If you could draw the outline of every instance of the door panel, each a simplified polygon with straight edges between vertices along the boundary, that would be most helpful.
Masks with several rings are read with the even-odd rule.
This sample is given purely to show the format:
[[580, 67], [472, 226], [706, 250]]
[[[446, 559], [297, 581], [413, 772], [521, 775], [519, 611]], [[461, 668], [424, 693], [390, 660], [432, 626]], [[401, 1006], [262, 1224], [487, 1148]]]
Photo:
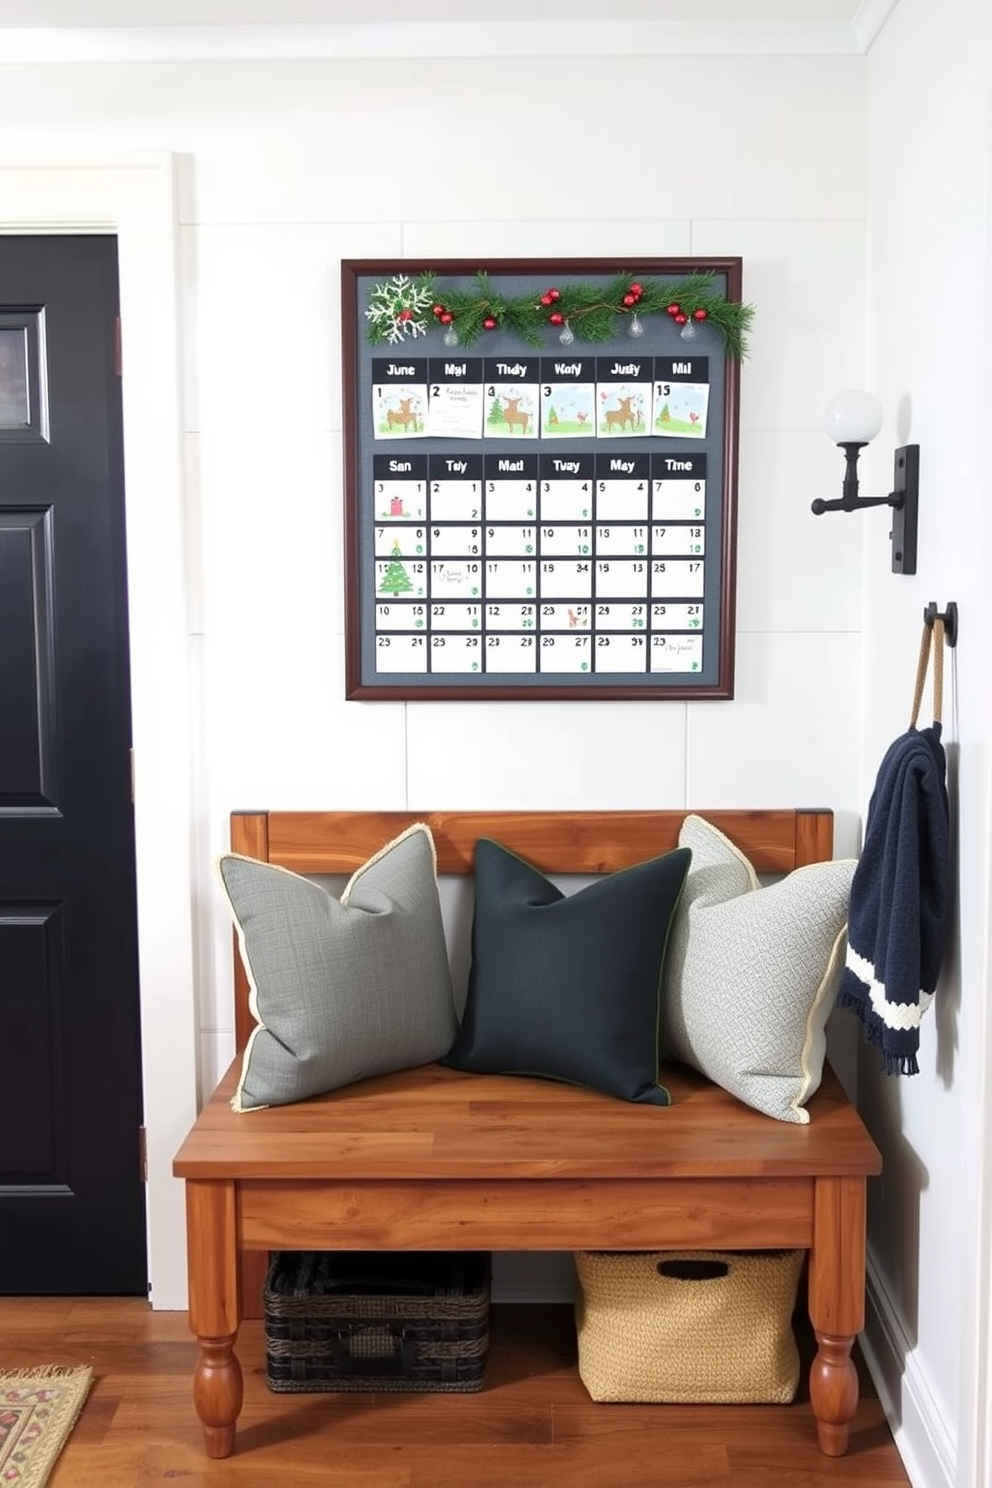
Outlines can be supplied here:
[[34, 511], [13, 507], [0, 509], [0, 691], [5, 720], [0, 729], [0, 808], [47, 806], [53, 809], [53, 768], [55, 756], [52, 589], [52, 510]]
[[133, 1293], [146, 1291], [144, 1194], [140, 1170], [141, 1092], [128, 666], [120, 382], [115, 368], [116, 244], [112, 237], [0, 237], [0, 1293]]

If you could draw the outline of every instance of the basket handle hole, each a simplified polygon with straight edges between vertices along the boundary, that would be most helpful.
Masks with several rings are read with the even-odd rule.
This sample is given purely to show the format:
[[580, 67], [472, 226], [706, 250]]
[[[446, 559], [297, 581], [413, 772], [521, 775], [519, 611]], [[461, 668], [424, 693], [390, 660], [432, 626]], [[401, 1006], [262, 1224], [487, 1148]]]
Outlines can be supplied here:
[[704, 1259], [678, 1258], [658, 1262], [656, 1267], [657, 1273], [663, 1277], [679, 1280], [698, 1281], [715, 1279], [728, 1276], [730, 1268], [727, 1262], [715, 1259]]

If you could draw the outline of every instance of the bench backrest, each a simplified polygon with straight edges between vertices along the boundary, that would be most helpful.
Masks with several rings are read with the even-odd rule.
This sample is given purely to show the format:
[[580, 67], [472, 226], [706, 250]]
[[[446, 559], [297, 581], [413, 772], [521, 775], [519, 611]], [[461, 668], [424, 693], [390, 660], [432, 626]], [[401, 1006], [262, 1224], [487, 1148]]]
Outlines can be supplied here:
[[[686, 811], [561, 811], [319, 812], [285, 811], [239, 812], [231, 814], [231, 850], [306, 875], [349, 875], [384, 845], [416, 821], [429, 825], [436, 845], [439, 875], [473, 873], [475, 842], [484, 836], [498, 841], [545, 873], [591, 875], [627, 868], [675, 847]], [[833, 849], [833, 813], [827, 809], [698, 810], [747, 856], [758, 873], [787, 873], [800, 866], [830, 859]], [[243, 1047], [254, 1024], [248, 1008], [248, 985], [235, 944], [235, 1025], [238, 1049]]]

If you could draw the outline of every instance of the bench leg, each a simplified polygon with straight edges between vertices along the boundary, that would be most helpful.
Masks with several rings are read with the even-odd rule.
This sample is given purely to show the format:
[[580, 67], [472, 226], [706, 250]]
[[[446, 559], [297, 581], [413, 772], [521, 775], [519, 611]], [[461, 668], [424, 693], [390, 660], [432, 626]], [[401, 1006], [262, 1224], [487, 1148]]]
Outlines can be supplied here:
[[206, 1455], [211, 1458], [223, 1458], [231, 1455], [234, 1449], [237, 1419], [242, 1405], [243, 1384], [240, 1364], [234, 1352], [235, 1335], [219, 1338], [211, 1338], [198, 1335], [200, 1354], [194, 1373], [193, 1388], [194, 1403], [203, 1428]]
[[851, 1422], [858, 1406], [859, 1390], [857, 1371], [851, 1357], [852, 1345], [864, 1325], [866, 1254], [866, 1181], [862, 1178], [821, 1178], [815, 1184], [813, 1245], [810, 1253], [809, 1312], [819, 1347], [810, 1372], [810, 1399], [816, 1421], [820, 1450], [828, 1456], [840, 1456], [847, 1452]]
[[206, 1455], [212, 1458], [228, 1457], [234, 1450], [237, 1418], [242, 1405], [243, 1387], [241, 1367], [234, 1351], [239, 1325], [239, 1256], [236, 1240], [234, 1189], [233, 1183], [186, 1181], [186, 1197], [190, 1327], [198, 1339], [200, 1351], [193, 1378], [193, 1401], [203, 1427]]

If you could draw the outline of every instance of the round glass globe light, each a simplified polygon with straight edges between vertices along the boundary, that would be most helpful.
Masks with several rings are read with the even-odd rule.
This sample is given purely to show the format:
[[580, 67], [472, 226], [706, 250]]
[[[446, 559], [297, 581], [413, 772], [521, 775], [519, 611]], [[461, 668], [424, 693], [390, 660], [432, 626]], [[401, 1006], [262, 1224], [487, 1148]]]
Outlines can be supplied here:
[[881, 403], [873, 394], [862, 390], [849, 390], [840, 393], [832, 399], [826, 410], [825, 425], [828, 435], [837, 443], [867, 443], [878, 434], [883, 422], [883, 411]]

